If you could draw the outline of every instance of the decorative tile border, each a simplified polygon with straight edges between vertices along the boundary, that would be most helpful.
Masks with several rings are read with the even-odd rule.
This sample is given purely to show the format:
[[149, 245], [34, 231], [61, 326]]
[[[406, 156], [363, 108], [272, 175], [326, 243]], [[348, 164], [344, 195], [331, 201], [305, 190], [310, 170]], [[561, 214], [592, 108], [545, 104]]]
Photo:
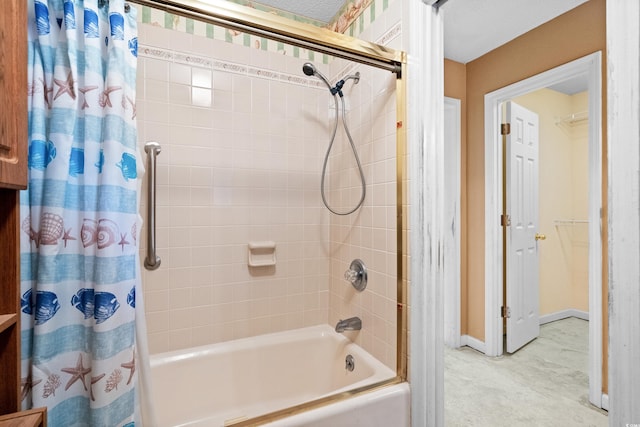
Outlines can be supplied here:
[[[164, 28], [208, 38], [294, 57], [317, 61], [321, 59], [323, 64], [328, 64], [331, 58], [326, 54], [318, 54], [310, 50], [293, 46], [261, 37], [242, 33], [219, 26], [180, 16], [146, 6], [133, 6], [141, 9], [137, 15], [139, 22]], [[371, 25], [389, 6], [394, 0], [354, 0], [345, 5], [343, 9], [327, 28], [357, 37]], [[276, 14], [297, 21], [319, 26], [323, 26], [322, 23], [279, 10], [260, 5], [248, 0], [229, 0], [235, 3]], [[319, 55], [323, 58], [315, 58]]]
[[388, 45], [389, 43], [390, 42], [396, 38], [401, 35], [401, 23], [399, 22], [396, 24], [384, 34], [376, 41], [376, 45], [377, 44], [384, 46]]
[[216, 59], [192, 54], [185, 54], [181, 52], [149, 46], [141, 44], [138, 50], [139, 57], [146, 57], [214, 70], [255, 77], [271, 80], [285, 82], [320, 89], [325, 89], [324, 83], [315, 78], [311, 79], [306, 77], [257, 67], [248, 65], [234, 63], [229, 61]]

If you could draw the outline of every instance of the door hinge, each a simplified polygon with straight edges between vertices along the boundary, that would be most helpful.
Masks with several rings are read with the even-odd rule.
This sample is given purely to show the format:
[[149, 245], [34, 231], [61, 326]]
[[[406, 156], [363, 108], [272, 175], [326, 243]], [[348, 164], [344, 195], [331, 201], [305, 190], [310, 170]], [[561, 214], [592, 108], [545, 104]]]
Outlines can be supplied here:
[[501, 135], [509, 135], [510, 133], [510, 123], [503, 123], [505, 124], [501, 124]]
[[509, 307], [502, 306], [501, 309], [501, 317], [506, 318], [510, 318], [511, 316], [511, 311]]
[[511, 220], [509, 215], [507, 214], [502, 214], [500, 218], [500, 222], [501, 226], [505, 227], [506, 226], [511, 226]]

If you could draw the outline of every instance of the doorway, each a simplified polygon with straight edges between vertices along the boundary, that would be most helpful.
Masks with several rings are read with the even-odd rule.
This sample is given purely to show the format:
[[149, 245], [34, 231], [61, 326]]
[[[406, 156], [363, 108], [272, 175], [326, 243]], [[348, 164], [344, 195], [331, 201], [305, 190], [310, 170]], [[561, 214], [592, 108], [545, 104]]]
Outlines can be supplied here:
[[485, 233], [486, 237], [485, 258], [485, 354], [489, 356], [503, 355], [503, 320], [501, 309], [503, 302], [503, 248], [502, 229], [499, 219], [503, 209], [503, 181], [502, 177], [503, 157], [500, 131], [501, 117], [501, 104], [516, 97], [581, 76], [586, 77], [588, 84], [588, 114], [591, 119], [588, 125], [589, 198], [588, 203], [588, 239], [590, 243], [588, 255], [589, 311], [589, 401], [597, 407], [602, 407], [602, 270], [601, 211], [602, 172], [601, 161], [602, 156], [601, 127], [601, 53], [595, 53], [485, 95]]

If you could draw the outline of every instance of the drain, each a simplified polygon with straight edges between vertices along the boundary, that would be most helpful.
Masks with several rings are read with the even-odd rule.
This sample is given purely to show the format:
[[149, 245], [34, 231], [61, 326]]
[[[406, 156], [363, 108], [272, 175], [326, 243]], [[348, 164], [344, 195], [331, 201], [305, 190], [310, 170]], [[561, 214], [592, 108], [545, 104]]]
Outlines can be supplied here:
[[354, 370], [355, 366], [355, 360], [353, 356], [349, 354], [349, 355], [346, 356], [345, 363], [345, 369], [350, 372]]

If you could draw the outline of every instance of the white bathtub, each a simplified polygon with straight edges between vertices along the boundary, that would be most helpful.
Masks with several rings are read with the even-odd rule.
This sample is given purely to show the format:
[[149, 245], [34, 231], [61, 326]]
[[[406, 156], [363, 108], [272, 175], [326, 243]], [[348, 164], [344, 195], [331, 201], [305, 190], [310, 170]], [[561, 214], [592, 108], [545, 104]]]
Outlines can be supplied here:
[[[161, 426], [199, 426], [216, 427], [283, 409], [343, 391], [349, 390], [395, 377], [394, 372], [351, 341], [327, 325], [306, 328], [160, 354], [151, 357], [151, 373], [156, 417]], [[269, 424], [271, 426], [379, 426], [407, 426], [409, 418], [409, 393], [407, 384], [398, 384], [360, 395]], [[350, 354], [354, 357], [355, 369], [351, 372], [345, 369], [345, 357]], [[384, 414], [392, 416], [392, 423], [382, 423]]]

